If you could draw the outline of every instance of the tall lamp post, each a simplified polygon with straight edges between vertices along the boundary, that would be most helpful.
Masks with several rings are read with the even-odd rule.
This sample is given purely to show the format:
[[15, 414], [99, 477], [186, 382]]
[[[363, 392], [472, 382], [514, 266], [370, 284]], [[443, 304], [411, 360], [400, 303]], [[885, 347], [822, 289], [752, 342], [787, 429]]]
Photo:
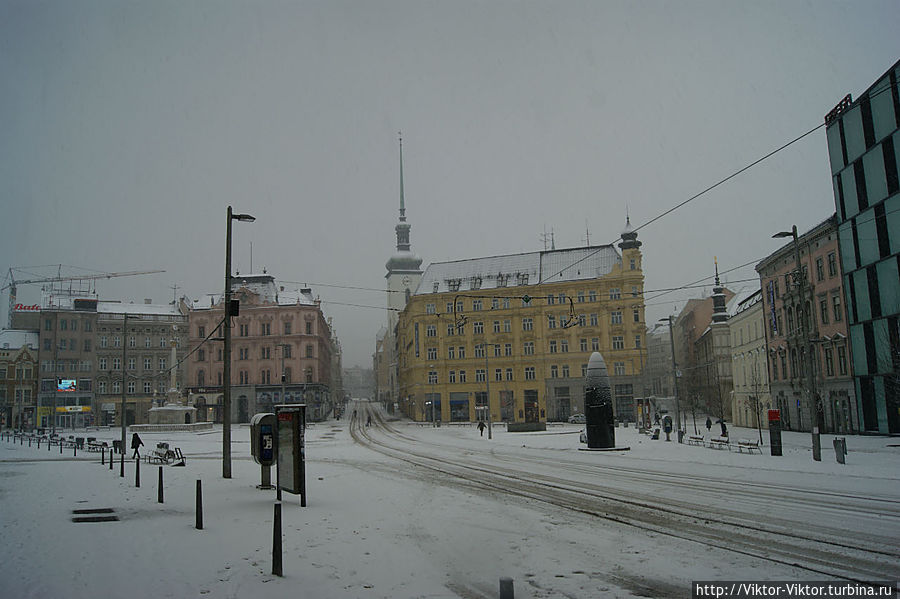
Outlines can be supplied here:
[[256, 219], [248, 214], [233, 214], [230, 204], [227, 209], [225, 271], [224, 318], [224, 332], [223, 381], [224, 382], [223, 397], [223, 478], [230, 479], [231, 475], [231, 336], [231, 316], [234, 315], [231, 304], [231, 226], [232, 220], [247, 222], [252, 222]]
[[429, 372], [428, 376], [431, 387], [431, 397], [432, 419], [433, 427], [436, 427], [436, 405], [434, 393], [434, 379], [433, 374], [434, 370], [434, 366], [432, 363], [429, 367]]
[[792, 225], [791, 231], [784, 231], [773, 234], [772, 238], [781, 238], [792, 237], [795, 256], [795, 266], [794, 283], [797, 287], [798, 299], [798, 304], [803, 311], [803, 318], [798, 318], [802, 342], [806, 342], [808, 359], [807, 371], [812, 451], [814, 461], [821, 461], [821, 448], [816, 405], [815, 371], [815, 350], [807, 324], [812, 315], [812, 300], [808, 308], [804, 305], [808, 295], [806, 278], [802, 272], [799, 243], [796, 225]]
[[678, 432], [678, 438], [680, 443], [682, 439], [681, 430], [681, 423], [679, 399], [677, 367], [675, 357], [674, 335], [673, 332], [673, 318], [670, 314], [668, 317], [660, 320], [660, 322], [668, 322], [670, 334], [670, 342], [672, 355], [673, 381], [676, 404], [676, 424]]
[[482, 342], [482, 346], [484, 351], [485, 363], [485, 372], [486, 394], [486, 406], [487, 412], [489, 440], [492, 440], [492, 417], [490, 401], [489, 373], [488, 356], [488, 346], [486, 342]]

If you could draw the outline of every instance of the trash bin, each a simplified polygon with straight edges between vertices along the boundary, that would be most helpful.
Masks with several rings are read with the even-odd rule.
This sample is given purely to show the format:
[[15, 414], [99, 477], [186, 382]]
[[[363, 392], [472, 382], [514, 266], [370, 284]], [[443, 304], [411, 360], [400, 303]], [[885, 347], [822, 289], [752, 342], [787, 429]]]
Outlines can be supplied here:
[[836, 437], [833, 441], [835, 451], [836, 461], [841, 464], [845, 464], [845, 457], [847, 452], [846, 445], [846, 437]]

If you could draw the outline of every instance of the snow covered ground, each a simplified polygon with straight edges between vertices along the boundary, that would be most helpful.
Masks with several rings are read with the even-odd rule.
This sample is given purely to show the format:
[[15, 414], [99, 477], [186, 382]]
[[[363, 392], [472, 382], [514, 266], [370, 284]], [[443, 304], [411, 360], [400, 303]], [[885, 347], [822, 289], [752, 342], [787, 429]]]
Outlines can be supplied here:
[[[784, 433], [784, 457], [769, 457], [767, 433], [763, 455], [749, 455], [652, 440], [632, 429], [617, 428], [617, 444], [632, 447], [627, 453], [578, 452], [578, 425], [551, 425], [546, 433], [511, 433], [495, 425], [492, 440], [472, 426], [425, 427], [400, 420], [366, 430], [371, 446], [354, 440], [347, 420], [312, 425], [307, 434], [307, 508], [286, 493], [283, 509], [284, 578], [271, 575], [274, 491], [259, 491], [260, 469], [251, 459], [247, 426], [233, 426], [233, 479], [221, 478], [221, 428], [206, 434], [176, 433], [141, 434], [148, 448], [165, 440], [188, 456], [186, 468], [164, 467], [165, 503], [157, 503], [158, 467], [141, 464], [141, 488], [135, 488], [135, 465], [127, 461], [125, 478], [101, 465], [99, 454], [41, 449], [0, 441], [0, 592], [3, 597], [132, 598], [182, 597], [327, 598], [496, 597], [501, 575], [515, 579], [516, 597], [686, 597], [694, 580], [824, 580], [827, 576], [679, 536], [567, 509], [525, 494], [508, 495], [500, 484], [458, 479], [446, 472], [373, 451], [380, 442], [391, 450], [484, 467], [486, 472], [525, 469], [538, 479], [565, 475], [568, 486], [600, 484], [623, 497], [653, 498], [661, 505], [688, 505], [747, 511], [765, 521], [773, 513], [800, 520], [800, 528], [819, 526], [824, 518], [865, 539], [885, 537], [888, 562], [884, 578], [896, 580], [900, 531], [900, 451], [900, 439], [849, 436], [847, 465], [836, 464], [831, 436], [823, 435], [823, 461], [812, 462], [808, 434]], [[73, 509], [113, 508], [119, 522], [72, 523]], [[823, 511], [810, 508], [805, 490], [816, 490], [838, 502]], [[195, 481], [202, 480], [204, 530], [195, 530]], [[880, 499], [876, 515], [851, 502], [874, 496]], [[731, 438], [757, 438], [756, 430], [731, 429]], [[97, 438], [112, 440], [118, 431], [100, 431]], [[734, 485], [760, 490], [738, 494]], [[765, 489], [784, 490], [783, 498]]]

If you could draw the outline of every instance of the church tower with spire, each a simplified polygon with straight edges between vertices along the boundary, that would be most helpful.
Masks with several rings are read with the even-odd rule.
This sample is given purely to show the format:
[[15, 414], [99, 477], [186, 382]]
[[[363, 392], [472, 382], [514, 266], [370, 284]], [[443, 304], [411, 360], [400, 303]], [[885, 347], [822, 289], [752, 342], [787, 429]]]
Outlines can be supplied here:
[[[410, 231], [411, 227], [406, 218], [403, 178], [402, 147], [402, 137], [400, 137], [400, 198], [399, 221], [395, 227], [396, 239], [396, 251], [385, 264], [387, 272], [385, 276], [387, 283], [387, 307], [401, 311], [405, 306], [409, 297], [416, 289], [422, 276], [421, 264], [423, 260], [410, 250]], [[396, 311], [392, 309], [389, 313], [389, 329], [392, 330], [397, 320]]]

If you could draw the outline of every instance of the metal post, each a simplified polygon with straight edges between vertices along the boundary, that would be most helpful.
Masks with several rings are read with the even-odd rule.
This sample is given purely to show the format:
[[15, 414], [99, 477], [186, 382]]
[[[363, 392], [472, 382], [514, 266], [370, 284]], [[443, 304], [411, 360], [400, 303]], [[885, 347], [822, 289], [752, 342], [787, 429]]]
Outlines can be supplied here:
[[164, 503], [163, 475], [163, 467], [159, 465], [158, 476], [158, 503]]
[[286, 380], [285, 373], [285, 367], [284, 363], [285, 359], [285, 351], [289, 344], [281, 344], [281, 354], [282, 352], [281, 361], [281, 371], [282, 369], [281, 378], [281, 403], [284, 404], [286, 403], [285, 394], [285, 384]]
[[203, 522], [202, 499], [201, 480], [198, 479], [196, 482], [196, 498], [195, 502], [196, 510], [196, 517], [195, 528], [199, 530], [203, 530]]
[[136, 468], [135, 473], [135, 486], [136, 488], [140, 488], [140, 458], [138, 457], [135, 461]]
[[489, 440], [492, 440], [492, 420], [490, 396], [489, 379], [488, 351], [487, 344], [483, 343], [485, 355], [486, 398], [488, 417], [488, 426]]
[[272, 575], [283, 576], [282, 559], [282, 546], [281, 503], [274, 503], [274, 510], [273, 533], [273, 558]]
[[231, 292], [230, 274], [231, 270], [231, 237], [232, 207], [228, 205], [227, 212], [226, 239], [225, 274], [224, 311], [223, 334], [224, 339], [223, 374], [223, 381], [224, 385], [223, 396], [223, 478], [230, 479], [231, 475], [231, 363], [231, 323], [230, 314]]
[[122, 448], [122, 452], [120, 456], [120, 478], [124, 478], [124, 457], [125, 453], [124, 448]]
[[106, 465], [105, 460], [105, 447], [101, 447], [101, 465], [105, 466]]
[[514, 592], [513, 579], [509, 577], [500, 577], [500, 599], [514, 599]]
[[[675, 352], [673, 326], [673, 318], [670, 314], [668, 318], [670, 333], [670, 340], [672, 356], [673, 376], [673, 381], [676, 404], [676, 422], [677, 430], [681, 432], [681, 420], [679, 400], [678, 387], [677, 365], [675, 358]], [[679, 442], [682, 442], [681, 436], [679, 433]]]

